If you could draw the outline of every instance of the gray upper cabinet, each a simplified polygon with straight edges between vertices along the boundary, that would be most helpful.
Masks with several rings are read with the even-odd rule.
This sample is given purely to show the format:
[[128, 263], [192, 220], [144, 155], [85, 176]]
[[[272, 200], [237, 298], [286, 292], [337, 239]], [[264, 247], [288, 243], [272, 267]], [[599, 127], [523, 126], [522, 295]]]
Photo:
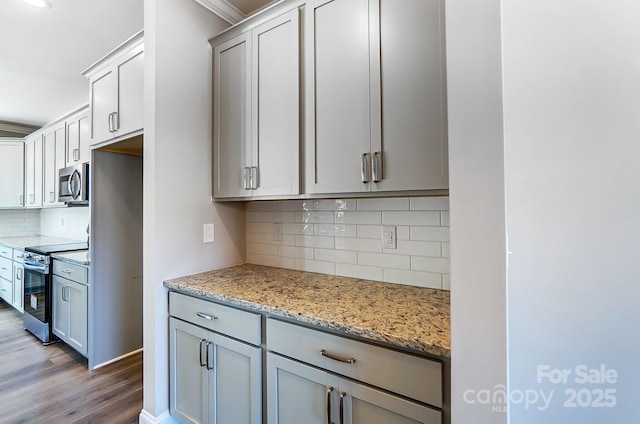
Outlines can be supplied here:
[[306, 100], [306, 192], [313, 194], [414, 190], [447, 189], [448, 185], [443, 9], [441, 0], [315, 0], [307, 3], [305, 64]]
[[144, 55], [143, 32], [141, 31], [82, 73], [90, 80], [90, 110], [91, 146], [126, 136], [133, 135], [143, 129], [144, 79]]
[[299, 13], [297, 8], [233, 38], [214, 47], [214, 197], [219, 198], [284, 195], [298, 195], [300, 188], [299, 128]]

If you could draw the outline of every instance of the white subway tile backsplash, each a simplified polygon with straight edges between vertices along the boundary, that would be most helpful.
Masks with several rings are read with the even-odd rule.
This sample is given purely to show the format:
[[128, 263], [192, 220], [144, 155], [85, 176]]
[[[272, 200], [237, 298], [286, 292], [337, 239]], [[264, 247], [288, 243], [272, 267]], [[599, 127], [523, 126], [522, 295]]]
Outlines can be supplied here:
[[317, 235], [327, 236], [344, 237], [356, 237], [356, 225], [330, 224], [314, 224], [314, 234]]
[[383, 274], [383, 270], [381, 267], [365, 266], [358, 265], [342, 264], [339, 263], [335, 265], [335, 271], [336, 275], [344, 276], [348, 277], [372, 280], [382, 281]]
[[438, 274], [426, 272], [411, 271], [386, 268], [385, 267], [383, 281], [387, 282], [405, 284], [409, 284], [424, 287], [442, 289], [442, 278], [441, 274]]
[[295, 236], [295, 242], [296, 246], [313, 247], [334, 249], [334, 238], [325, 236], [307, 236], [303, 235], [301, 236]]
[[[380, 281], [449, 289], [450, 285], [449, 269], [450, 259], [448, 197], [421, 197], [415, 198], [320, 199], [305, 200], [251, 202], [247, 204], [246, 225], [247, 261], [251, 263]], [[393, 225], [396, 229], [397, 249], [382, 249], [382, 225]], [[282, 241], [273, 241], [273, 223], [281, 223], [283, 227]]]
[[380, 225], [382, 221], [382, 213], [378, 211], [378, 212], [369, 211], [365, 212], [347, 212], [339, 211], [335, 213], [335, 222], [345, 224], [361, 224]]
[[450, 258], [450, 243], [442, 243], [442, 257], [449, 258]]
[[396, 229], [396, 234], [397, 240], [410, 240], [410, 227], [408, 226], [397, 226]]
[[316, 211], [355, 211], [357, 205], [356, 200], [350, 199], [351, 200], [333, 199], [325, 199], [321, 200], [314, 200], [314, 207]]
[[442, 242], [450, 242], [449, 227], [412, 226], [410, 232], [410, 236], [411, 240], [437, 241]]
[[411, 261], [409, 256], [403, 255], [395, 255], [379, 253], [358, 252], [358, 264], [362, 265], [377, 266], [381, 266], [385, 268], [410, 269]]
[[319, 249], [315, 248], [314, 251], [314, 259], [319, 261], [323, 261], [336, 263], [340, 263], [357, 264], [357, 253], [353, 251], [339, 250], [323, 249]]
[[342, 250], [358, 251], [369, 252], [382, 252], [382, 243], [381, 239], [377, 240], [371, 239], [337, 238], [335, 240], [335, 249]]
[[441, 196], [433, 197], [416, 197], [410, 199], [410, 210], [431, 210], [438, 211], [449, 210], [449, 197]]
[[382, 225], [411, 225], [436, 226], [440, 225], [440, 212], [428, 212], [419, 211], [415, 212], [382, 212]]
[[363, 211], [409, 211], [409, 198], [372, 198], [370, 199], [357, 199], [357, 209]]
[[302, 223], [334, 223], [334, 212], [295, 212], [295, 221]]
[[323, 262], [311, 260], [301, 259], [296, 259], [295, 269], [303, 271], [334, 275], [335, 273], [335, 264], [331, 262]]
[[382, 239], [382, 226], [378, 225], [357, 225], [357, 237], [363, 239]]
[[447, 258], [438, 258], [426, 257], [412, 256], [411, 259], [411, 269], [418, 271], [425, 271], [434, 273], [445, 274], [450, 272], [450, 260]]
[[314, 257], [314, 249], [309, 247], [285, 246], [280, 246], [279, 254], [286, 257], [294, 258], [313, 259]]
[[397, 240], [397, 249], [384, 249], [384, 253], [397, 254], [402, 254], [416, 256], [441, 257], [441, 243], [437, 242], [413, 241]]
[[0, 210], [0, 237], [14, 237], [40, 235], [41, 221], [40, 209], [17, 209], [15, 210]]
[[313, 235], [314, 228], [313, 224], [295, 223], [283, 223], [283, 234], [308, 235]]

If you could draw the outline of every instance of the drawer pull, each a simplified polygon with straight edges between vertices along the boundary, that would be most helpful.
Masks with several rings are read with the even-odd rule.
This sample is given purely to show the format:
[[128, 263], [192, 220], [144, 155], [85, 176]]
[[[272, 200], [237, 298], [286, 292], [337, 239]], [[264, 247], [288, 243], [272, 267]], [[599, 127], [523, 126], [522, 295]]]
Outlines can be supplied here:
[[217, 319], [219, 318], [213, 315], [206, 314], [202, 312], [197, 312], [196, 315], [207, 320], [212, 320]]
[[[206, 344], [206, 369], [209, 370], [213, 370], [214, 366], [213, 367], [213, 363], [210, 363], [210, 359], [211, 356], [210, 349], [209, 347], [213, 345], [213, 342], [207, 341]], [[213, 362], [213, 358], [212, 360], [211, 362]]]
[[323, 356], [336, 361], [352, 364], [356, 362], [356, 358], [349, 358], [343, 357], [328, 353], [324, 348], [320, 352], [322, 356]]
[[346, 392], [342, 392], [340, 395], [339, 406], [339, 424], [344, 424], [344, 399], [346, 395]]
[[331, 396], [334, 389], [331, 385], [327, 391], [327, 424], [334, 424], [331, 420]]
[[70, 274], [74, 271], [73, 270], [65, 268], [66, 269], [61, 269], [61, 272], [66, 274]]

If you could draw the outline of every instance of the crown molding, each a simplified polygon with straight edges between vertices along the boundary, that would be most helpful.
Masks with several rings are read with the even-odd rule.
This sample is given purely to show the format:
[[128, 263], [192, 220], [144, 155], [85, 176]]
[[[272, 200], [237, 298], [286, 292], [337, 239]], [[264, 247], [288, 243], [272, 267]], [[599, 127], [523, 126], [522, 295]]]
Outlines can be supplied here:
[[247, 16], [225, 0], [194, 0], [232, 25], [233, 25], [245, 19]]

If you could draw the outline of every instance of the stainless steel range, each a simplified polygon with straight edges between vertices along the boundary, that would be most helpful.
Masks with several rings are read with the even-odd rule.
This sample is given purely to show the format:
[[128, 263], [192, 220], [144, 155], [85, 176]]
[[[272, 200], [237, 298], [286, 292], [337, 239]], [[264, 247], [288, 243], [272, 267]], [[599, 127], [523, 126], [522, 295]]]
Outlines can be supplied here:
[[52, 314], [52, 279], [51, 254], [88, 249], [88, 242], [26, 247], [24, 262], [24, 305], [23, 324], [24, 328], [36, 336], [45, 344], [50, 344], [58, 339], [52, 334], [51, 324]]

